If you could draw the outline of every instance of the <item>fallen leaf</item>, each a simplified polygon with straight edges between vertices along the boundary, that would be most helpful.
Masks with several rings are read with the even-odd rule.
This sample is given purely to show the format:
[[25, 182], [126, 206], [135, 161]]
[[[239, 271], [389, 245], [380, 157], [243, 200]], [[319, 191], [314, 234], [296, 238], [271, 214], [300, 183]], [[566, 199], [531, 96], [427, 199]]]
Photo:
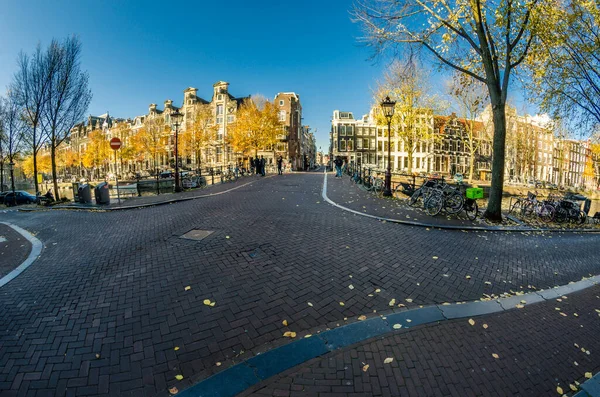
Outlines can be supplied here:
[[183, 289], [186, 291], [190, 290], [191, 288], [191, 286], [187, 286]]
[[287, 319], [286, 321], [285, 318], [282, 322], [283, 325], [287, 327], [288, 325]]
[[369, 364], [367, 364], [362, 367], [363, 372], [367, 372], [367, 371], [369, 368]]
[[210, 299], [205, 299], [203, 302], [203, 304], [209, 306], [211, 303]]
[[525, 300], [521, 300], [520, 303], [522, 304], [526, 304], [526, 301]]
[[584, 376], [586, 377], [584, 378], [591, 379], [592, 377], [592, 373], [590, 372], [586, 372]]
[[570, 389], [573, 391], [577, 391], [578, 389], [575, 385], [571, 384], [569, 384]]
[[384, 360], [384, 364], [388, 364], [393, 362], [394, 359], [390, 357], [389, 357]]
[[310, 302], [306, 303], [309, 305], [307, 306], [313, 307], [313, 304]]
[[556, 390], [558, 393], [559, 394], [562, 396], [564, 393], [563, 394], [563, 389], [561, 387], [557, 387]]
[[353, 288], [355, 287], [351, 284], [347, 287], [351, 290], [355, 289]]
[[96, 359], [99, 359], [100, 358], [100, 354], [95, 354]]
[[180, 349], [177, 345], [175, 348], [174, 346], [174, 350], [177, 351]]
[[360, 321], [362, 321], [366, 320], [367, 317], [364, 315], [362, 315], [358, 317], [359, 322]]
[[436, 256], [431, 257], [435, 260], [436, 260], [439, 258]]
[[341, 301], [339, 303], [340, 306], [345, 306], [345, 303]]
[[182, 380], [184, 377], [181, 375], [177, 375], [174, 377], [178, 380]]
[[178, 393], [178, 389], [175, 387], [173, 387], [169, 389], [170, 394], [174, 395]]
[[406, 322], [410, 323], [413, 321], [410, 319], [406, 319]]
[[523, 308], [524, 306], [520, 304], [517, 304], [515, 307], [519, 309]]
[[556, 312], [557, 311], [558, 311], [562, 310], [558, 307], [555, 307]]
[[393, 327], [393, 329], [399, 329], [403, 326], [400, 324], [394, 324]]
[[485, 281], [484, 284], [489, 285], [491, 285], [491, 282], [487, 281]]
[[565, 317], [568, 315], [562, 312], [560, 312], [560, 316], [561, 315]]
[[215, 364], [216, 366], [220, 366], [223, 364], [220, 362], [216, 362]]
[[391, 299], [389, 302], [389, 306], [394, 306], [396, 301], [395, 299]]
[[471, 277], [472, 276], [468, 275], [464, 278], [469, 279], [471, 279]]
[[575, 360], [574, 363], [575, 366], [579, 366], [579, 365]]
[[475, 325], [475, 321], [473, 319], [469, 319], [468, 321], [471, 326], [474, 326]]
[[413, 299], [409, 298], [408, 298], [404, 300], [407, 302], [410, 303], [414, 302], [413, 301]]
[[495, 353], [493, 353], [492, 356], [496, 359], [500, 358], [499, 357], [499, 355]]
[[381, 291], [381, 289], [376, 289], [375, 291], [376, 293], [380, 293]]
[[217, 302], [211, 302], [210, 305], [210, 307], [214, 307], [216, 303]]
[[487, 330], [488, 326], [487, 324], [483, 324], [482, 326], [485, 330], [486, 328]]
[[226, 239], [230, 239], [230, 236], [226, 236]]
[[578, 313], [576, 313], [572, 314], [576, 317], [578, 317]]
[[313, 335], [312, 334], [308, 334], [303, 337], [305, 338], [309, 338]]
[[296, 333], [291, 331], [288, 331], [283, 334], [284, 337], [294, 338], [296, 337]]

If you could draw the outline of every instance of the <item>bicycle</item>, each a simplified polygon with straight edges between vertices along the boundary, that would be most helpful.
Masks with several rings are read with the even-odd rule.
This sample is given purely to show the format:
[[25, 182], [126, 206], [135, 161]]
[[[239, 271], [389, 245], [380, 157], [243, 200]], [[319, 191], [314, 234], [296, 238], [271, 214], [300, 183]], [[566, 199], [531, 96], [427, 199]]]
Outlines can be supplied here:
[[408, 205], [412, 207], [416, 207], [420, 198], [424, 202], [429, 197], [430, 191], [440, 182], [434, 178], [431, 180], [425, 180], [421, 186], [415, 190], [411, 196], [407, 200]]
[[530, 192], [528, 192], [527, 200], [522, 204], [521, 210], [521, 214], [525, 217], [530, 217], [535, 215], [544, 222], [547, 223], [553, 220], [555, 216], [555, 207], [551, 205], [546, 201], [537, 201], [537, 195]]
[[442, 182], [433, 187], [428, 198], [424, 202], [425, 212], [432, 216], [435, 216], [443, 210], [450, 215], [458, 214], [463, 209], [464, 203], [464, 198], [462, 193], [457, 189], [443, 182]]
[[378, 173], [376, 177], [372, 175], [365, 178], [368, 180], [368, 185], [367, 190], [370, 191], [375, 192], [378, 196], [382, 196], [384, 191], [385, 185], [384, 179], [380, 178]]

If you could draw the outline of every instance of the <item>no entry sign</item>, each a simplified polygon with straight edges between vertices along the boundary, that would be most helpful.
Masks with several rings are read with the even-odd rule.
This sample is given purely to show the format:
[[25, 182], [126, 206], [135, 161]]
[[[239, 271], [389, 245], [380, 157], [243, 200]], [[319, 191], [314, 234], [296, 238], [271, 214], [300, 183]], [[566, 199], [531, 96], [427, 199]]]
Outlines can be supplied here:
[[110, 147], [114, 150], [119, 150], [122, 145], [122, 143], [120, 139], [116, 137], [115, 137], [110, 140]]

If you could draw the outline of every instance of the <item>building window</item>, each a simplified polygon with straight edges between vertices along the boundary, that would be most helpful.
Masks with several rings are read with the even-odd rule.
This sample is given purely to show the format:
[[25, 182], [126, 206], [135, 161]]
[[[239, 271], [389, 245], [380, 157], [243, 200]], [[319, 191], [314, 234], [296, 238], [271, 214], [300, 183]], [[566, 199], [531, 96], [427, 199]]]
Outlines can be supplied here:
[[286, 121], [286, 111], [284, 110], [280, 110], [279, 113], [279, 121]]
[[279, 106], [284, 106], [284, 100], [280, 100], [279, 102]]
[[346, 130], [345, 125], [341, 125], [340, 127], [339, 125], [339, 135], [342, 136], [346, 136]]
[[234, 116], [232, 115], [228, 115], [227, 117], [227, 121], [228, 123], [232, 123], [234, 120]]
[[364, 140], [363, 138], [363, 145], [364, 149], [368, 149], [369, 147], [369, 139], [365, 138]]
[[222, 115], [223, 113], [223, 106], [224, 105], [220, 104], [218, 106], [217, 104], [216, 110], [216, 114], [218, 115]]
[[220, 95], [217, 95], [217, 100], [222, 100], [223, 98], [222, 94], [218, 94]]
[[346, 127], [347, 135], [349, 136], [353, 136], [353, 132], [354, 128], [353, 127], [355, 126], [349, 125], [347, 126]]
[[349, 151], [353, 151], [354, 149], [354, 144], [353, 146], [354, 141], [352, 140], [348, 140], [347, 143], [347, 150]]
[[363, 142], [362, 139], [358, 139], [357, 142], [357, 149], [359, 150], [363, 148], [362, 145]]
[[346, 151], [346, 141], [344, 140], [340, 140], [340, 146], [339, 150], [342, 151]]
[[223, 117], [217, 117], [217, 124], [222, 124], [223, 122]]

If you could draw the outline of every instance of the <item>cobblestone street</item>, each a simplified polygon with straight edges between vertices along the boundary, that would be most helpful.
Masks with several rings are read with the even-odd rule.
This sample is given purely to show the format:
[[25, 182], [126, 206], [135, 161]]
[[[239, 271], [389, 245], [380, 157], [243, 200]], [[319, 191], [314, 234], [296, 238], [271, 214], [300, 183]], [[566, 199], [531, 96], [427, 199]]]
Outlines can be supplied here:
[[[507, 292], [546, 289], [600, 273], [597, 234], [463, 231], [452, 231], [387, 223], [348, 213], [326, 203], [321, 196], [323, 173], [301, 173], [265, 178], [218, 196], [148, 208], [115, 212], [49, 211], [26, 213], [12, 211], [0, 214], [1, 220], [20, 226], [36, 236], [45, 245], [40, 257], [23, 273], [0, 289], [0, 396], [126, 395], [166, 396], [172, 386], [182, 390], [242, 360], [291, 341], [282, 335], [287, 331], [297, 332], [297, 338], [354, 320], [357, 316], [389, 312], [392, 298], [410, 308], [436, 303], [470, 301]], [[531, 333], [536, 319], [556, 314], [544, 304], [489, 318], [489, 335], [463, 321], [447, 323], [443, 329], [430, 326], [362, 345], [309, 364], [254, 391], [268, 394], [277, 389], [293, 391], [291, 379], [306, 378], [321, 367], [326, 372], [341, 365], [350, 367], [339, 380], [352, 382], [353, 390], [359, 393], [357, 363], [369, 354], [379, 355], [394, 349], [411, 357], [414, 367], [396, 365], [394, 372], [373, 363], [368, 376], [388, 371], [393, 378], [406, 373], [424, 382], [430, 379], [421, 363], [435, 363], [431, 351], [410, 350], [410, 345], [436, 345], [448, 376], [458, 377], [476, 367], [470, 361], [479, 360], [477, 368], [486, 367], [513, 392], [532, 395], [555, 389], [554, 372], [576, 360], [588, 371], [599, 371], [600, 360], [592, 346], [590, 357], [574, 358], [551, 351], [552, 336], [560, 353], [576, 342], [555, 323], [540, 322], [529, 343], [516, 344], [512, 324], [519, 323], [520, 333]], [[564, 319], [570, 330], [578, 320], [585, 327], [580, 340], [593, 346], [593, 329], [597, 333], [599, 316], [587, 318], [598, 286], [569, 300], [582, 319]], [[525, 371], [513, 376], [502, 373], [516, 356], [521, 363], [510, 371], [523, 371], [530, 348], [551, 363], [537, 371], [534, 392]], [[443, 390], [435, 378], [420, 390], [438, 390], [459, 395], [486, 394], [487, 381], [478, 374], [481, 383], [471, 383], [464, 394], [455, 381]], [[503, 359], [495, 361], [476, 347], [489, 342]], [[180, 238], [193, 229], [213, 232], [200, 241]], [[560, 384], [574, 381], [579, 372], [565, 372]]]

